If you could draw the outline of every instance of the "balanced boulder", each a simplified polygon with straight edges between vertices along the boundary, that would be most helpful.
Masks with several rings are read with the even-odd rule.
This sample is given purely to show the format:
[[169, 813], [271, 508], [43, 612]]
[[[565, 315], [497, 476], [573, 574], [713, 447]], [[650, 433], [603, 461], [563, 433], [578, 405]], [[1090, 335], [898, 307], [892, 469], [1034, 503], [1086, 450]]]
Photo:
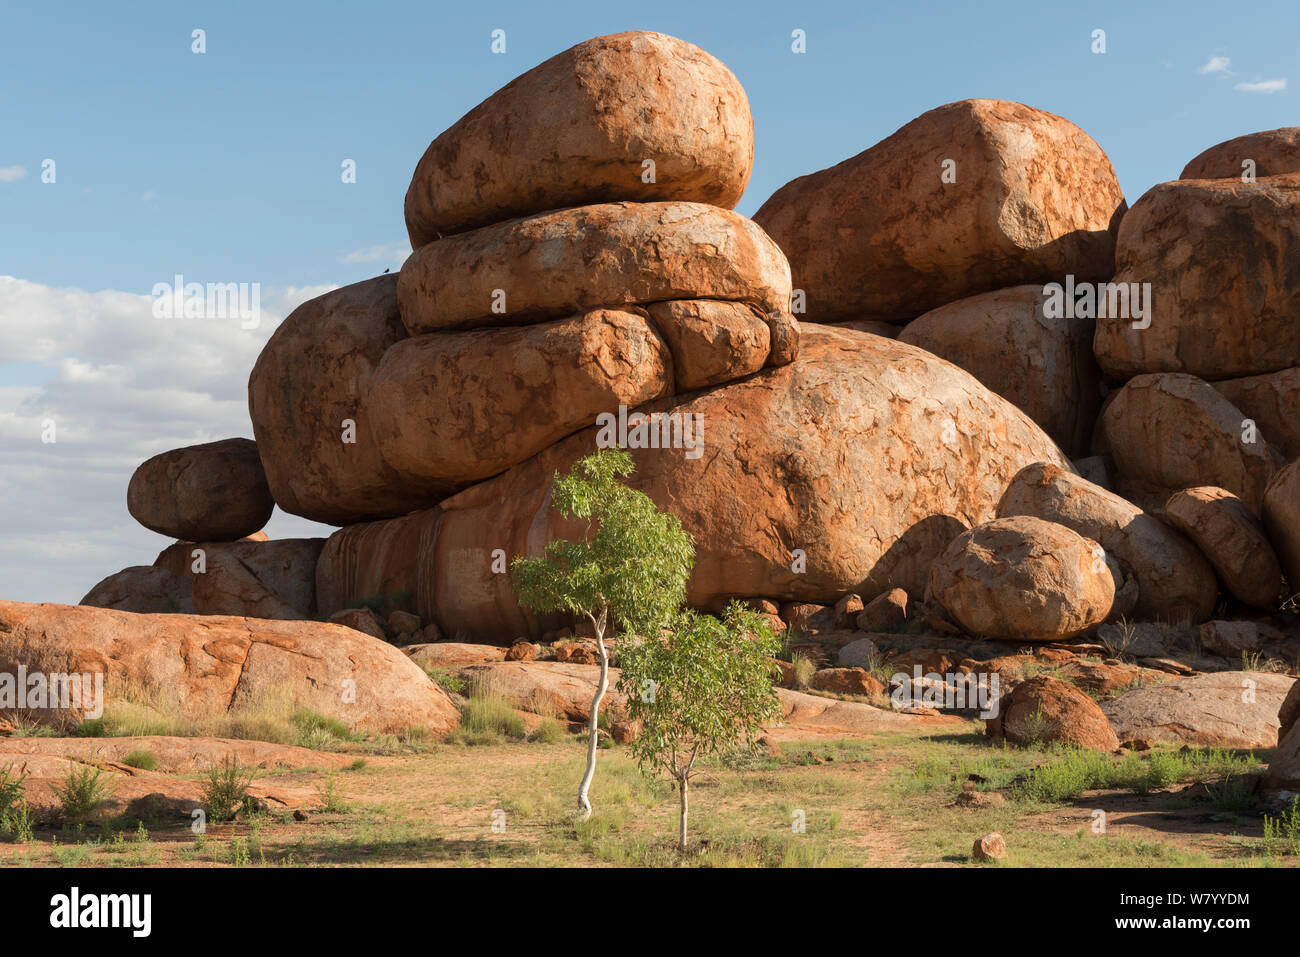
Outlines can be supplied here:
[[1108, 405], [1100, 423], [1110, 453], [1121, 475], [1165, 488], [1178, 489], [1211, 484], [1229, 490], [1258, 513], [1266, 485], [1283, 460], [1260, 435], [1251, 435], [1241, 412], [1211, 386], [1192, 375], [1173, 373], [1141, 374], [1128, 382]]
[[403, 323], [412, 335], [444, 330], [519, 324], [569, 316], [591, 308], [636, 305], [671, 299], [716, 299], [751, 303], [764, 313], [788, 314], [791, 296], [789, 267], [779, 247], [753, 222], [733, 212], [694, 202], [657, 202], [590, 205], [544, 213], [481, 228], [423, 246], [404, 262], [398, 279], [398, 299]]
[[1198, 622], [1206, 620], [1214, 610], [1218, 590], [1214, 572], [1195, 546], [1175, 530], [1125, 500], [1050, 462], [1034, 463], [1014, 476], [997, 506], [998, 517], [1028, 515], [1061, 524], [1100, 544], [1139, 583], [1135, 614], [1142, 619]]
[[832, 603], [850, 591], [868, 599], [894, 586], [921, 593], [930, 564], [960, 531], [993, 518], [993, 505], [1015, 471], [1036, 460], [1067, 464], [1053, 444], [1026, 416], [955, 367], [917, 348], [868, 334], [810, 325], [803, 330], [799, 360], [708, 391], [643, 407], [666, 424], [679, 423], [698, 443], [649, 445], [592, 428], [553, 445], [526, 462], [445, 500], [438, 508], [399, 519], [345, 529], [331, 537], [317, 568], [320, 613], [377, 591], [410, 593], [413, 611], [442, 628], [496, 642], [545, 630], [519, 608], [504, 562], [520, 554], [538, 554], [549, 539], [582, 536], [585, 525], [564, 522], [549, 504], [552, 478], [607, 439], [628, 448], [637, 464], [628, 482], [674, 513], [696, 541], [696, 562], [687, 597], [695, 607], [711, 607], [731, 596]]
[[996, 393], [1012, 402], [1045, 430], [1069, 456], [1085, 455], [1101, 401], [1099, 370], [1091, 350], [1095, 324], [1091, 318], [1046, 315], [1042, 285], [1022, 285], [965, 298], [936, 308], [909, 323], [898, 335], [899, 340], [927, 350], [965, 369]]
[[745, 92], [734, 75], [717, 59], [688, 42], [659, 33], [630, 32], [592, 38], [553, 57], [505, 85], [433, 141], [419, 162], [406, 195], [405, 214], [411, 245], [416, 249], [443, 236], [542, 211], [611, 201], [689, 200], [732, 209], [745, 191], [753, 161], [753, 122]]
[[813, 322], [860, 320], [903, 322], [940, 305], [983, 292], [1024, 283], [1058, 281], [1068, 273], [1081, 281], [1107, 280], [1114, 270], [1115, 227], [1125, 208], [1122, 192], [1107, 156], [1087, 134], [1063, 118], [1013, 102], [973, 98], [928, 111], [870, 149], [831, 168], [797, 178], [777, 191], [755, 214], [755, 221], [773, 237], [789, 259], [796, 287], [806, 294], [807, 312], [799, 318]]
[[259, 531], [269, 519], [275, 506], [255, 442], [241, 437], [166, 451], [143, 462], [132, 475], [127, 492], [128, 512], [145, 527], [167, 536], [191, 540], [232, 541]]
[[1208, 380], [1257, 375], [1300, 365], [1300, 339], [1295, 334], [1300, 302], [1300, 173], [1242, 182], [1238, 179], [1184, 180], [1159, 184], [1147, 192], [1123, 218], [1116, 251], [1115, 284], [1150, 283], [1151, 315], [1139, 323], [1126, 316], [1099, 316], [1093, 349], [1106, 376], [1120, 381], [1145, 372], [1184, 372]]
[[513, 328], [423, 335], [401, 341], [387, 350], [371, 381], [367, 416], [383, 459], [403, 477], [448, 493], [500, 472], [596, 421], [597, 414], [617, 411], [620, 404], [633, 407], [674, 392], [673, 354], [644, 314], [606, 309], [596, 309], [562, 320]]
[[1001, 518], [978, 526], [956, 537], [930, 569], [927, 599], [935, 599], [967, 632], [979, 636], [1007, 639], [1047, 641], [1066, 639], [1100, 624], [1109, 616], [1115, 597], [1115, 583], [1098, 544], [1061, 525], [1028, 516]]
[[1300, 127], [1290, 127], [1242, 135], [1208, 148], [1186, 165], [1179, 178], [1183, 180], [1240, 178], [1247, 173], [1252, 178], [1300, 172]]
[[1239, 601], [1257, 607], [1268, 607], [1277, 599], [1282, 587], [1281, 572], [1278, 561], [1259, 520], [1239, 498], [1225, 489], [1213, 487], [1194, 487], [1178, 492], [1168, 500], [1164, 511], [1167, 521], [1194, 542], [1214, 567], [1225, 589]]
[[437, 503], [437, 487], [397, 472], [381, 457], [375, 425], [364, 407], [371, 380], [387, 348], [408, 337], [397, 312], [396, 275], [386, 275], [335, 290], [300, 305], [277, 328], [264, 347], [248, 379], [249, 411], [271, 492], [282, 510], [320, 522], [338, 525], [401, 514]]

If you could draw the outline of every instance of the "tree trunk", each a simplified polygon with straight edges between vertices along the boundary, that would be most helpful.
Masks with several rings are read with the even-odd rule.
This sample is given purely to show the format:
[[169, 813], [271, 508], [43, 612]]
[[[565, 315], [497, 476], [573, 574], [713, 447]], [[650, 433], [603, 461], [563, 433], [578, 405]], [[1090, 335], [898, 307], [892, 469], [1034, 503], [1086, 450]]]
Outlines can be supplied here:
[[593, 622], [600, 656], [600, 675], [596, 691], [591, 704], [588, 725], [589, 734], [586, 769], [579, 788], [578, 797], [580, 820], [585, 821], [591, 817], [592, 808], [588, 795], [591, 782], [594, 775], [598, 746], [598, 722], [599, 708], [608, 686], [608, 674], [609, 664], [608, 653], [603, 639], [607, 617], [607, 608], [602, 608], [598, 619], [589, 615]]
[[685, 854], [687, 847], [688, 803], [688, 791], [689, 783], [688, 778], [684, 777], [679, 780], [680, 808], [679, 833], [679, 853]]

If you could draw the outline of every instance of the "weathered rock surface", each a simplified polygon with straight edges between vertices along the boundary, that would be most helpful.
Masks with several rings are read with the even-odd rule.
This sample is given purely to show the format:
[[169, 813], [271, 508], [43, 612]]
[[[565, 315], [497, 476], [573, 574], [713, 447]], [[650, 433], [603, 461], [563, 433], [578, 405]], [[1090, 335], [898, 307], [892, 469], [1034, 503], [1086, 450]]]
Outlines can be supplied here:
[[331, 291], [299, 306], [277, 327], [260, 354], [249, 378], [249, 412], [271, 492], [283, 510], [320, 522], [339, 525], [402, 514], [435, 504], [440, 497], [435, 487], [398, 474], [380, 455], [375, 427], [364, 406], [372, 378], [386, 350], [407, 336], [398, 313], [395, 275], [386, 275]]
[[[925, 113], [870, 149], [833, 167], [795, 179], [776, 192], [754, 216], [789, 257], [795, 286], [807, 293], [806, 322], [856, 320], [905, 321], [935, 307], [980, 293], [1030, 282], [1044, 283], [1072, 273], [1079, 281], [1107, 280], [1114, 270], [1114, 228], [1126, 205], [1106, 153], [1084, 132], [1061, 117], [1012, 102], [974, 98], [950, 104]], [[955, 163], [955, 182], [944, 182], [947, 164]]]
[[782, 722], [769, 727], [767, 736], [775, 741], [796, 740], [821, 737], [843, 737], [936, 725], [957, 725], [963, 721], [955, 716], [932, 713], [907, 713], [891, 709], [882, 709], [862, 702], [842, 701], [792, 690], [777, 688], [776, 692], [781, 702]]
[[1300, 682], [1296, 682], [1288, 693], [1281, 706], [1278, 715], [1280, 736], [1285, 736], [1297, 722], [1300, 717]]
[[[584, 724], [589, 720], [591, 703], [599, 676], [600, 666], [546, 661], [495, 661], [467, 665], [454, 672], [472, 688], [477, 685], [505, 698], [515, 709], [542, 716], [554, 717], [571, 724]], [[600, 713], [609, 720], [610, 733], [617, 740], [628, 740], [636, 734], [636, 724], [628, 719], [626, 699], [615, 690], [621, 673], [618, 668], [610, 668], [609, 688], [602, 702]]]
[[1092, 350], [1094, 322], [1091, 318], [1047, 317], [1043, 285], [1022, 285], [961, 299], [933, 309], [909, 323], [898, 335], [899, 340], [930, 351], [970, 372], [986, 386], [1024, 411], [1070, 456], [1086, 455], [1101, 399], [1100, 376]]
[[97, 583], [77, 604], [145, 614], [156, 613], [195, 613], [191, 588], [187, 581], [169, 570], [152, 566], [131, 566], [109, 576]]
[[1295, 791], [1300, 790], [1300, 726], [1292, 726], [1288, 732], [1281, 736], [1276, 750], [1273, 756], [1263, 782], [1264, 788]]
[[473, 664], [505, 660], [507, 649], [499, 646], [473, 644], [454, 642], [437, 642], [420, 644], [407, 647], [405, 651], [412, 660], [426, 670], [455, 668]]
[[[792, 365], [763, 370], [748, 379], [648, 409], [701, 417], [704, 454], [692, 459], [680, 449], [632, 449], [637, 468], [628, 482], [677, 515], [696, 542], [696, 566], [688, 588], [691, 604], [707, 608], [726, 598], [762, 595], [781, 600], [834, 601], [850, 591], [869, 598], [893, 586], [921, 593], [929, 564], [958, 532], [993, 517], [993, 504], [1015, 471], [1036, 459], [1067, 464], [1053, 444], [1028, 418], [955, 367], [910, 346], [871, 335], [805, 326], [800, 358]], [[322, 614], [368, 594], [410, 592], [413, 601], [401, 607], [438, 620], [443, 632], [500, 641], [544, 630], [518, 608], [508, 575], [493, 573], [495, 549], [509, 556], [539, 553], [548, 539], [584, 534], [582, 525], [564, 523], [549, 505], [552, 476], [595, 448], [596, 429], [574, 435], [494, 479], [478, 484], [428, 511], [400, 519], [345, 529], [331, 537], [317, 566], [318, 601]], [[802, 549], [808, 567], [798, 573], [793, 549]]]
[[411, 334], [488, 326], [515, 325], [569, 316], [591, 308], [628, 306], [675, 299], [714, 299], [750, 303], [763, 314], [790, 311], [790, 269], [780, 249], [755, 223], [733, 212], [699, 203], [612, 203], [559, 210], [493, 225], [425, 245], [404, 262], [398, 280], [398, 298], [403, 322]]
[[336, 611], [329, 616], [329, 622], [343, 626], [381, 641], [387, 641], [387, 634], [380, 618], [371, 607], [354, 607]]
[[[736, 379], [757, 371], [767, 364], [773, 335], [763, 317], [751, 305], [713, 300], [674, 300], [649, 305], [647, 310], [655, 327], [671, 350], [673, 370], [677, 392], [684, 392]], [[793, 331], [793, 317], [787, 317]]]
[[1115, 583], [1098, 544], [1062, 525], [1028, 516], [1017, 516], [990, 521], [957, 536], [930, 569], [927, 597], [937, 600], [966, 631], [977, 636], [1023, 640], [1063, 640], [1102, 623], [1110, 613], [1115, 597]]
[[1138, 595], [1134, 612], [1141, 619], [1200, 622], [1211, 616], [1218, 593], [1214, 571], [1196, 547], [1178, 532], [1123, 499], [1055, 465], [1036, 463], [1025, 468], [1012, 479], [999, 503], [997, 516], [1029, 515], [1061, 524], [1096, 542], [1138, 580]]
[[1257, 514], [1265, 486], [1284, 460], [1261, 438], [1254, 442], [1243, 442], [1243, 414], [1210, 385], [1192, 375], [1175, 373], [1141, 374], [1128, 382], [1108, 405], [1099, 423], [1119, 473], [1164, 488], [1178, 489], [1214, 484], [1236, 495]]
[[1255, 178], [1300, 172], [1300, 126], [1245, 134], [1215, 145], [1202, 152], [1186, 165], [1179, 178], [1183, 180], [1241, 178], [1248, 168]]
[[1289, 368], [1274, 373], [1217, 381], [1210, 384], [1256, 425], [1260, 441], [1265, 441], [1281, 452], [1288, 461], [1300, 458], [1300, 368]]
[[178, 542], [160, 552], [153, 565], [182, 581], [192, 598], [194, 612], [201, 615], [216, 615], [287, 620], [315, 618], [315, 568], [326, 539], [314, 538], [265, 541], [209, 542]]
[[1165, 515], [1168, 522], [1193, 541], [1213, 566], [1226, 590], [1241, 602], [1258, 607], [1269, 607], [1277, 598], [1282, 588], [1281, 569], [1260, 521], [1240, 499], [1225, 489], [1213, 487], [1192, 487], [1177, 493], [1167, 501]]
[[1300, 591], [1300, 460], [1296, 460], [1278, 471], [1269, 484], [1264, 495], [1262, 518], [1269, 538], [1273, 545], [1287, 583], [1288, 597]]
[[371, 382], [367, 416], [382, 456], [399, 474], [426, 487], [448, 493], [501, 472], [593, 422], [601, 412], [617, 412], [620, 403], [631, 408], [674, 392], [674, 362], [668, 347], [643, 314], [597, 308], [566, 319], [516, 328], [422, 335], [399, 342], [387, 350]]
[[1184, 372], [1208, 380], [1257, 375], [1300, 365], [1300, 338], [1293, 334], [1300, 311], [1300, 175], [1274, 176], [1248, 184], [1233, 179], [1172, 181], [1150, 189], [1124, 217], [1118, 239], [1114, 283], [1152, 283], [1150, 327], [1134, 328], [1130, 318], [1098, 317], [1094, 349], [1104, 373], [1115, 380], [1147, 372]]
[[1103, 703], [1101, 707], [1121, 741], [1135, 740], [1233, 748], [1271, 748], [1277, 745], [1279, 707], [1295, 680], [1285, 675], [1235, 671], [1201, 675], [1132, 690]]
[[240, 437], [167, 451], [144, 461], [132, 475], [127, 492], [128, 511], [141, 525], [161, 534], [189, 540], [233, 541], [261, 530], [275, 507], [255, 442]]
[[[460, 717], [447, 695], [397, 649], [341, 626], [305, 621], [269, 621], [218, 616], [140, 615], [90, 607], [0, 601], [0, 673], [13, 673], [19, 665], [49, 674], [103, 674], [105, 699], [110, 707], [117, 695], [142, 694], [188, 716], [218, 715], [270, 698], [287, 697], [296, 706], [336, 717], [355, 729], [396, 733], [417, 725], [442, 735], [454, 728]], [[53, 709], [29, 712], [29, 716], [48, 724], [79, 719], [84, 709]]]
[[1084, 692], [1062, 680], [1047, 676], [1038, 676], [1023, 682], [1001, 700], [1001, 713], [994, 721], [999, 733], [1013, 743], [1037, 745], [1057, 742], [1095, 750], [1112, 751], [1120, 744], [1101, 708]]
[[[691, 200], [732, 209], [745, 191], [753, 160], [752, 117], [740, 82], [721, 62], [694, 45], [664, 34], [634, 31], [593, 38], [568, 49], [513, 80], [459, 120], [430, 144], [417, 166], [404, 203], [407, 227], [413, 249], [447, 235], [539, 211], [620, 200]], [[646, 159], [653, 161], [653, 175], [647, 177]]]

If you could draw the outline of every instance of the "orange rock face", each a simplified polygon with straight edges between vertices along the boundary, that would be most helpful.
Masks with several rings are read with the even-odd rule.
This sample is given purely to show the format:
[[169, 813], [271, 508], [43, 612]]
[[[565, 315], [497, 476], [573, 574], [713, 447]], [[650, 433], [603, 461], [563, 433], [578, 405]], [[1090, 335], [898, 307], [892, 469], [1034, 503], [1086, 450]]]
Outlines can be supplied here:
[[1300, 365], [1300, 338], [1294, 334], [1300, 303], [1300, 173], [1243, 183], [1238, 179], [1172, 181], [1155, 186], [1138, 201], [1123, 220], [1117, 244], [1115, 283], [1151, 283], [1151, 313], [1148, 328], [1134, 328], [1131, 319], [1099, 317], [1093, 346], [1102, 369], [1110, 378], [1123, 379], [1145, 372], [1185, 372], [1208, 380], [1257, 375]]
[[1192, 375], [1163, 373], [1138, 375], [1119, 390], [1101, 418], [1100, 427], [1120, 475], [1164, 488], [1179, 489], [1202, 485], [1216, 485], [1236, 495], [1258, 514], [1267, 482], [1284, 461], [1260, 435], [1252, 442], [1245, 441], [1244, 415], [1211, 386]]
[[1289, 127], [1243, 135], [1208, 148], [1187, 164], [1180, 176], [1180, 180], [1201, 179], [1240, 178], [1246, 170], [1247, 161], [1253, 162], [1253, 176], [1260, 177], [1300, 172], [1300, 127]]
[[414, 249], [438, 238], [507, 219], [553, 209], [620, 200], [691, 200], [732, 209], [745, 191], [753, 160], [753, 129], [748, 101], [738, 80], [720, 61], [690, 43], [658, 33], [630, 32], [593, 38], [560, 53], [507, 84], [434, 140], [418, 163], [404, 203], [407, 228]]
[[768, 363], [773, 338], [767, 323], [751, 305], [713, 300], [675, 300], [650, 305], [647, 310], [656, 328], [667, 342], [672, 353], [676, 391], [683, 392], [731, 380], [757, 371]]
[[157, 613], [195, 613], [190, 584], [167, 569], [151, 566], [132, 566], [110, 575], [95, 585], [78, 604], [144, 614]]
[[1263, 506], [1263, 521], [1269, 537], [1274, 546], [1287, 582], [1289, 596], [1300, 592], [1300, 460], [1292, 462], [1276, 473], [1265, 492]]
[[289, 620], [314, 618], [315, 608], [315, 566], [325, 538], [221, 543], [179, 542], [161, 551], [153, 564], [184, 583], [186, 595], [192, 597], [193, 611], [199, 614]]
[[1125, 500], [1057, 466], [1037, 462], [1018, 473], [1007, 487], [996, 509], [999, 516], [1029, 515], [1061, 524], [1094, 541], [1137, 579], [1139, 592], [1135, 612], [1143, 620], [1204, 622], [1213, 612], [1218, 591], [1214, 572], [1196, 547], [1176, 531]]
[[[219, 714], [275, 696], [287, 696], [296, 706], [335, 716], [353, 728], [394, 733], [419, 724], [441, 735], [457, 726], [458, 712], [446, 694], [396, 648], [343, 627], [311, 621], [273, 621], [219, 616], [141, 615], [89, 607], [0, 601], [0, 672], [13, 673], [18, 666], [51, 674], [103, 673], [107, 707], [111, 708], [116, 697], [132, 690], [154, 696], [176, 712], [196, 717]], [[54, 708], [36, 717], [53, 721], [78, 717]]]
[[1046, 317], [1042, 285], [1023, 285], [969, 297], [931, 310], [908, 324], [898, 335], [899, 340], [930, 351], [970, 372], [985, 385], [1027, 413], [1070, 456], [1086, 455], [1100, 402], [1100, 375], [1092, 350], [1094, 320], [1087, 318]]
[[833, 167], [797, 179], [778, 190], [755, 215], [755, 220], [775, 239], [790, 260], [794, 286], [807, 294], [807, 312], [799, 318], [815, 323], [854, 320], [905, 321], [938, 306], [979, 293], [1030, 282], [1060, 281], [1069, 273], [1079, 282], [1108, 280], [1114, 269], [1114, 229], [1126, 205], [1108, 157], [1088, 135], [1061, 117], [1012, 102], [978, 99], [956, 102], [925, 113], [870, 149]]
[[381, 458], [375, 430], [363, 406], [370, 382], [386, 349], [407, 336], [398, 316], [395, 277], [390, 274], [335, 290], [301, 305], [280, 324], [264, 348], [249, 378], [249, 410], [272, 495], [283, 510], [320, 522], [342, 525], [381, 515], [396, 515], [433, 504], [440, 498], [435, 488], [401, 476]]
[[1256, 425], [1260, 436], [1283, 454], [1288, 461], [1300, 458], [1300, 368], [1288, 368], [1275, 373], [1217, 381], [1210, 384]]
[[1166, 504], [1165, 513], [1167, 520], [1196, 544], [1214, 567], [1226, 590], [1243, 603], [1263, 608], [1269, 606], [1277, 599], [1282, 587], [1281, 572], [1277, 558], [1258, 519], [1240, 499], [1225, 489], [1213, 487], [1192, 487], [1176, 493]]
[[559, 210], [489, 226], [423, 246], [403, 263], [398, 282], [398, 299], [403, 322], [411, 334], [542, 321], [571, 315], [591, 308], [627, 306], [671, 299], [716, 299], [751, 303], [764, 314], [790, 312], [790, 267], [776, 244], [753, 222], [733, 212], [698, 203], [662, 203], [610, 203]]
[[643, 314], [598, 308], [563, 320], [514, 328], [422, 335], [397, 343], [387, 350], [370, 384], [367, 419], [384, 460], [408, 482], [448, 493], [505, 470], [570, 434], [594, 423], [599, 413], [636, 406], [674, 392], [674, 362], [668, 347]]
[[1025, 744], [1063, 743], [1094, 750], [1111, 751], [1119, 746], [1119, 741], [1100, 707], [1084, 692], [1057, 678], [1041, 676], [1032, 678], [1018, 685], [1004, 701], [1000, 717], [1002, 734], [1010, 741]]
[[[930, 562], [966, 527], [993, 518], [993, 506], [1011, 476], [1024, 465], [1040, 459], [1066, 465], [1055, 446], [1029, 419], [959, 369], [913, 347], [866, 334], [805, 325], [798, 361], [697, 395], [651, 403], [650, 410], [700, 417], [703, 454], [691, 459], [682, 448], [630, 449], [638, 467], [628, 481], [678, 517], [696, 541], [696, 567], [689, 586], [690, 603], [704, 608], [731, 596], [831, 602], [850, 591], [868, 598], [897, 585], [921, 593]], [[498, 642], [546, 630], [517, 606], [508, 574], [498, 574], [497, 549], [507, 557], [539, 553], [549, 538], [582, 535], [583, 527], [566, 525], [549, 505], [552, 476], [595, 449], [597, 430], [588, 429], [426, 511], [400, 519], [347, 528], [331, 537], [317, 567], [318, 601], [322, 614], [369, 594], [410, 593], [412, 609], [444, 630]]]
[[957, 537], [930, 568], [927, 598], [937, 600], [966, 631], [977, 636], [1022, 640], [1064, 640], [1101, 623], [1109, 616], [1115, 597], [1115, 584], [1099, 545], [1066, 527], [1028, 516], [999, 519], [977, 526]]
[[274, 505], [255, 442], [241, 437], [166, 451], [147, 460], [137, 468], [130, 481], [127, 494], [128, 512], [144, 526], [162, 535], [193, 540], [231, 541], [259, 531], [271, 516]]

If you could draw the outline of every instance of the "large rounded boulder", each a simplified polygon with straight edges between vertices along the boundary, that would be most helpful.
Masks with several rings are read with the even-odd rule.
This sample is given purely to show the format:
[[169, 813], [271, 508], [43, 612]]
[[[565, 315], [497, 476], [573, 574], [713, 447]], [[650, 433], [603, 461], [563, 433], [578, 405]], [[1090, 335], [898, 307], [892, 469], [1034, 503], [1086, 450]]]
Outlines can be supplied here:
[[1279, 451], [1289, 461], [1300, 458], [1300, 368], [1289, 368], [1273, 373], [1217, 381], [1209, 383], [1246, 417], [1262, 438]]
[[1050, 462], [1030, 464], [1011, 480], [996, 508], [999, 517], [1027, 515], [1061, 524], [1100, 544], [1138, 582], [1138, 597], [1134, 612], [1139, 619], [1198, 623], [1209, 618], [1214, 609], [1218, 591], [1214, 571], [1196, 547], [1174, 529], [1120, 497]]
[[1209, 147], [1186, 165], [1179, 178], [1183, 180], [1240, 178], [1248, 172], [1253, 178], [1300, 172], [1300, 127], [1290, 127], [1246, 134]]
[[1214, 487], [1191, 487], [1178, 492], [1169, 499], [1164, 510], [1167, 521], [1194, 542], [1214, 567], [1226, 591], [1243, 603], [1262, 608], [1268, 607], [1277, 599], [1282, 587], [1281, 571], [1277, 557], [1258, 518], [1239, 498], [1225, 489]]
[[538, 623], [518, 607], [504, 561], [516, 555], [537, 555], [550, 539], [582, 535], [585, 526], [564, 522], [550, 505], [553, 475], [605, 443], [628, 446], [637, 466], [629, 482], [679, 518], [697, 545], [688, 599], [698, 607], [714, 607], [728, 598], [761, 595], [783, 600], [831, 603], [849, 591], [868, 598], [893, 586], [921, 593], [931, 561], [965, 528], [992, 519], [997, 498], [1017, 470], [1038, 459], [1069, 467], [1053, 443], [1026, 416], [962, 371], [922, 350], [869, 334], [804, 325], [799, 360], [705, 392], [649, 404], [643, 411], [658, 416], [649, 432], [683, 440], [644, 444], [632, 422], [588, 428], [505, 472], [447, 499], [436, 509], [399, 519], [348, 528], [331, 537], [317, 566], [318, 605], [324, 614], [368, 594], [405, 593], [421, 617], [437, 620], [443, 631], [499, 641], [538, 631]]
[[1099, 422], [1107, 448], [1122, 476], [1162, 488], [1175, 490], [1211, 484], [1229, 490], [1258, 513], [1267, 482], [1284, 461], [1261, 435], [1250, 430], [1242, 413], [1209, 384], [1191, 375], [1172, 373], [1138, 375], [1119, 390], [1108, 404]]
[[621, 200], [690, 200], [732, 209], [744, 193], [753, 163], [753, 130], [749, 104], [739, 81], [720, 61], [690, 43], [656, 32], [628, 32], [593, 38], [568, 49], [518, 77], [469, 112], [430, 144], [417, 166], [406, 195], [405, 218], [413, 249], [436, 239], [503, 220], [547, 210]]
[[945, 303], [998, 288], [1061, 280], [1070, 273], [1079, 281], [1102, 281], [1114, 272], [1115, 227], [1126, 206], [1109, 158], [1085, 132], [1061, 117], [1017, 103], [972, 98], [926, 112], [873, 147], [833, 167], [795, 179], [777, 191], [753, 216], [790, 258], [794, 286], [807, 294], [806, 321], [879, 320], [900, 323]]
[[557, 210], [489, 226], [423, 246], [403, 263], [397, 289], [402, 320], [411, 335], [445, 330], [520, 324], [564, 317], [592, 308], [630, 306], [674, 299], [712, 299], [750, 303], [764, 314], [787, 315], [791, 296], [789, 265], [780, 249], [754, 222], [733, 212], [699, 203], [663, 202], [655, 203], [611, 203]]
[[1091, 349], [1095, 323], [1090, 318], [1049, 315], [1042, 285], [1023, 285], [969, 297], [938, 307], [910, 322], [898, 335], [898, 340], [919, 346], [965, 369], [996, 393], [1015, 404], [1045, 430], [1069, 456], [1086, 455], [1101, 399], [1099, 371]]
[[1300, 337], [1294, 334], [1300, 315], [1300, 173], [1243, 182], [1239, 179], [1183, 180], [1159, 184], [1148, 191], [1124, 217], [1117, 240], [1115, 284], [1150, 283], [1151, 315], [1139, 322], [1124, 316], [1099, 316], [1093, 349], [1106, 376], [1120, 381], [1146, 372], [1184, 372], [1208, 380], [1258, 375], [1300, 365]]
[[1276, 473], [1265, 492], [1263, 504], [1263, 522], [1269, 538], [1274, 546], [1288, 585], [1287, 596], [1300, 593], [1300, 460], [1295, 460]]
[[128, 512], [142, 525], [162, 535], [191, 540], [232, 541], [256, 533], [268, 522], [275, 505], [255, 442], [241, 437], [167, 451], [152, 457], [139, 466], [130, 479], [127, 494]]
[[1026, 515], [999, 519], [977, 526], [957, 537], [930, 568], [927, 597], [936, 600], [966, 632], [978, 636], [1014, 640], [1050, 641], [1067, 639], [1104, 622], [1110, 613], [1115, 599], [1115, 583], [1100, 545], [1063, 526]]

